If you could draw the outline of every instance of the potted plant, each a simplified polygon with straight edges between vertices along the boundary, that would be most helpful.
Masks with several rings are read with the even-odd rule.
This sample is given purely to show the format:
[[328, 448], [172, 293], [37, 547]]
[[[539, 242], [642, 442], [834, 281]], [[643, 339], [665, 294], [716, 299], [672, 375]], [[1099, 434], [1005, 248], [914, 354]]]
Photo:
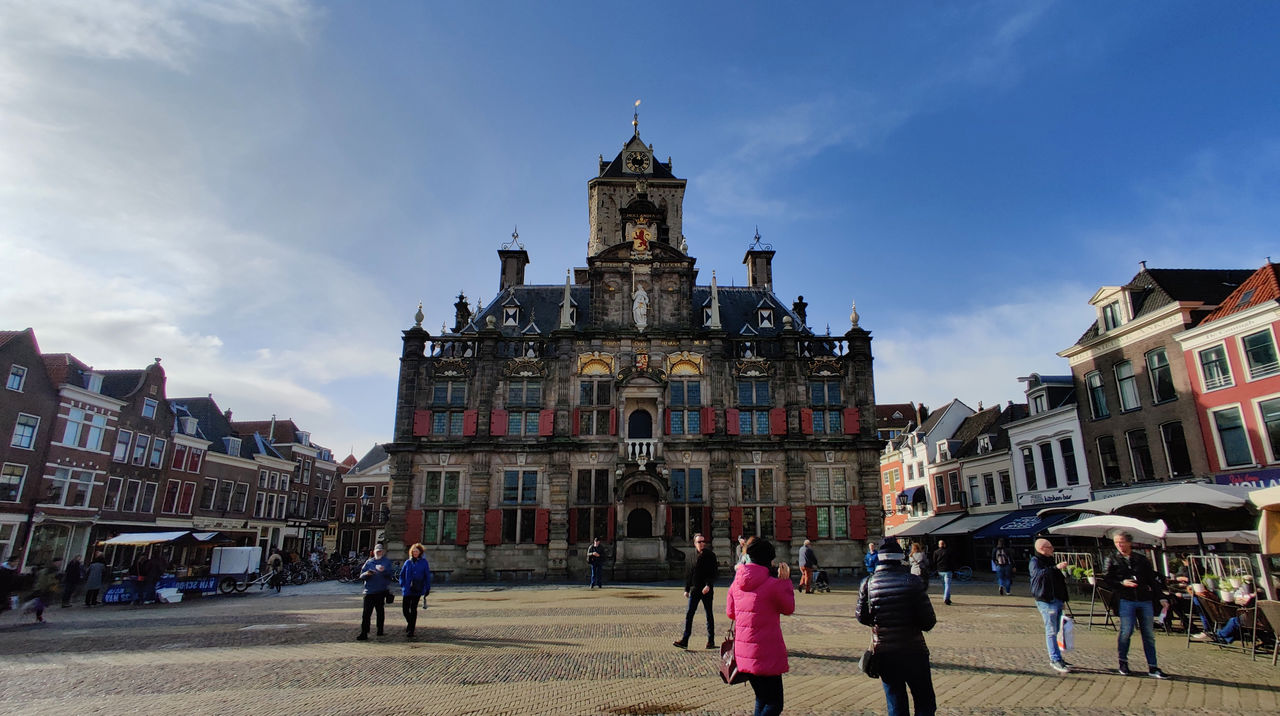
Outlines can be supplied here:
[[1088, 568], [1083, 570], [1084, 576], [1090, 585], [1096, 585], [1096, 582], [1094, 570], [1092, 568]]
[[1205, 574], [1201, 579], [1201, 583], [1207, 591], [1212, 592], [1216, 591], [1218, 587], [1219, 579], [1216, 575], [1210, 574]]
[[1242, 585], [1243, 581], [1241, 577], [1233, 576], [1228, 579], [1228, 581], [1233, 589], [1239, 589]]

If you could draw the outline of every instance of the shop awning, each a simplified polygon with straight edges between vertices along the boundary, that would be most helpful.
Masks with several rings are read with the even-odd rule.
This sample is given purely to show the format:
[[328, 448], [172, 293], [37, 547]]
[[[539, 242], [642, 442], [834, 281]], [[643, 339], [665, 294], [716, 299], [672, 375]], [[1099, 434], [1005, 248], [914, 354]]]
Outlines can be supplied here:
[[235, 541], [234, 539], [217, 531], [211, 532], [198, 532], [192, 533], [192, 537], [198, 542], [202, 544], [217, 544], [230, 543]]
[[901, 531], [894, 533], [895, 537], [923, 536], [935, 533], [940, 528], [962, 517], [962, 514], [956, 514], [938, 515], [930, 517], [915, 523], [909, 525]]
[[898, 494], [897, 504], [902, 505], [907, 505], [917, 501], [923, 501], [927, 498], [924, 492], [925, 488], [922, 486], [917, 486], [908, 488]]
[[127, 546], [142, 546], [175, 542], [191, 534], [189, 531], [171, 532], [123, 533], [100, 543], [104, 545]]
[[960, 536], [972, 533], [986, 526], [1003, 517], [1007, 513], [985, 513], [968, 515], [946, 525], [940, 529], [934, 530], [933, 534], [937, 536]]
[[1050, 514], [1038, 517], [1039, 508], [1032, 508], [1005, 513], [996, 521], [978, 530], [973, 536], [978, 539], [994, 539], [999, 537], [1014, 538], [1026, 538], [1038, 534], [1051, 526], [1068, 519], [1071, 515], [1065, 514]]

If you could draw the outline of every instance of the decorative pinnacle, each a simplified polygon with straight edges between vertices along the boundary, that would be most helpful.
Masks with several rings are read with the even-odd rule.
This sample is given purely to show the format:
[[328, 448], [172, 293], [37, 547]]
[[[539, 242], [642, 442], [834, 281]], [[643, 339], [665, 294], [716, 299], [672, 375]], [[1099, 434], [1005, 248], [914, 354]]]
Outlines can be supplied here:
[[637, 99], [634, 104], [635, 109], [633, 115], [633, 129], [634, 133], [638, 138], [638, 108], [641, 104], [641, 100]]
[[422, 328], [422, 322], [425, 316], [422, 309], [423, 307], [421, 301], [418, 305], [417, 310], [414, 316], [415, 320], [415, 328]]
[[526, 247], [519, 241], [518, 226], [514, 226], [510, 241], [502, 245], [502, 250], [508, 250], [514, 248], [522, 250]]

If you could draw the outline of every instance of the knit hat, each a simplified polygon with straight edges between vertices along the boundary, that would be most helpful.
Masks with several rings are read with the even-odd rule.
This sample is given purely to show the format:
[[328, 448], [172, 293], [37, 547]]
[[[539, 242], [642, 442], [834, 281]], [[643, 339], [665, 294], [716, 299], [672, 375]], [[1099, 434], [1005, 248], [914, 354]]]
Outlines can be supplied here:
[[876, 554], [879, 561], [901, 561], [905, 559], [905, 556], [901, 546], [895, 538], [890, 537], [886, 537], [879, 546]]

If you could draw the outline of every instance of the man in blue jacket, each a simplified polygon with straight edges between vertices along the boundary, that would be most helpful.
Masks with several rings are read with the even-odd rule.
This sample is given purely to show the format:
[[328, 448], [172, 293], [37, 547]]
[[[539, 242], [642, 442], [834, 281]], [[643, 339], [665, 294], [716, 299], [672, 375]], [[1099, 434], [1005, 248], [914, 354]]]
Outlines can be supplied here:
[[429, 595], [431, 587], [431, 572], [429, 564], [424, 554], [425, 548], [421, 543], [414, 543], [409, 550], [409, 558], [401, 565], [400, 582], [402, 593], [402, 612], [406, 621], [406, 638], [413, 638], [415, 633], [419, 600]]
[[376, 611], [377, 617], [377, 635], [381, 637], [384, 633], [385, 605], [390, 594], [390, 588], [393, 583], [393, 565], [386, 555], [382, 544], [377, 544], [373, 551], [373, 556], [363, 564], [359, 577], [364, 581], [361, 631], [356, 640], [367, 641], [370, 628], [371, 615]]

